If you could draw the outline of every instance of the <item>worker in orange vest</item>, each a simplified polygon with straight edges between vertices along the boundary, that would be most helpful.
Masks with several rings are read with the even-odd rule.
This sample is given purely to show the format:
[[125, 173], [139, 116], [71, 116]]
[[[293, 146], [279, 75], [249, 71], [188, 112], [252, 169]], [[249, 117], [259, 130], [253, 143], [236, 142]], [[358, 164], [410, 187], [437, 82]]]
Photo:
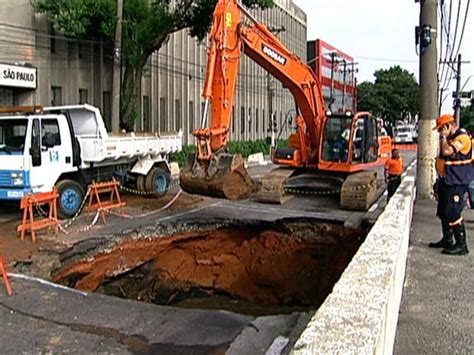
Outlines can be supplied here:
[[401, 183], [401, 175], [403, 171], [403, 162], [398, 149], [392, 149], [391, 158], [386, 161], [385, 166], [384, 173], [385, 181], [387, 184], [387, 190], [388, 194], [387, 201], [391, 198]]
[[[442, 115], [436, 119], [436, 126], [432, 129], [438, 131], [440, 138], [440, 153], [436, 160], [436, 168], [438, 175], [435, 194], [438, 200], [437, 211], [437, 215], [440, 219], [442, 224], [443, 237], [440, 241], [430, 243], [428, 247], [437, 248], [444, 248], [441, 253], [451, 255], [464, 255], [469, 253], [466, 240], [466, 232], [462, 212], [465, 206], [464, 201], [464, 197], [468, 189], [469, 183], [474, 180], [474, 168], [472, 162], [472, 142], [469, 134], [465, 129], [458, 127], [453, 115]], [[453, 245], [453, 235], [455, 240]]]

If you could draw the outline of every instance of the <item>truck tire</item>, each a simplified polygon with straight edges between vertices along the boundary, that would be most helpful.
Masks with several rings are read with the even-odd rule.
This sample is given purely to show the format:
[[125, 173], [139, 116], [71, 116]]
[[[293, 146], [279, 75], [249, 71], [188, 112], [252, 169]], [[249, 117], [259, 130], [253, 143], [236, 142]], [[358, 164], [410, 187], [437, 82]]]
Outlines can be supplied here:
[[146, 176], [142, 175], [138, 175], [136, 179], [136, 187], [139, 192], [146, 192], [146, 186], [145, 179], [146, 181]]
[[66, 218], [70, 218], [76, 215], [80, 208], [84, 198], [85, 192], [83, 186], [76, 181], [70, 179], [66, 179], [58, 182], [56, 185], [59, 194], [58, 207], [58, 216], [62, 219]]
[[165, 195], [169, 187], [170, 179], [170, 175], [167, 171], [162, 168], [158, 167], [153, 167], [147, 175], [146, 180], [146, 188], [147, 192], [154, 192], [155, 196], [159, 197]]

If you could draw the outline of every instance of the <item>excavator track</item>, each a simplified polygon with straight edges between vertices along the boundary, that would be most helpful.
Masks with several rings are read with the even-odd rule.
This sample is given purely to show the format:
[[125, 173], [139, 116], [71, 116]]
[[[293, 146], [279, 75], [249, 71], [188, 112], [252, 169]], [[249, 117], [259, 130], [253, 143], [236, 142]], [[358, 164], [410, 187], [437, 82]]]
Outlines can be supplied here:
[[306, 173], [292, 176], [297, 169], [291, 169], [279, 167], [272, 170], [261, 178], [259, 189], [253, 198], [258, 202], [267, 203], [282, 204], [289, 200], [293, 194], [310, 195], [340, 195], [340, 205], [343, 209], [363, 211], [367, 211], [379, 196], [377, 181], [377, 173], [374, 171], [366, 171], [349, 174], [345, 179], [335, 176], [330, 176], [324, 173], [316, 173], [310, 174]]
[[378, 197], [377, 190], [378, 190], [377, 181], [377, 173], [374, 171], [363, 171], [348, 175], [341, 187], [340, 202], [340, 206], [345, 209], [364, 211], [368, 210]]
[[289, 200], [292, 196], [285, 193], [284, 183], [295, 171], [295, 169], [280, 167], [273, 169], [261, 178], [258, 191], [253, 197], [257, 202], [278, 204], [282, 204]]

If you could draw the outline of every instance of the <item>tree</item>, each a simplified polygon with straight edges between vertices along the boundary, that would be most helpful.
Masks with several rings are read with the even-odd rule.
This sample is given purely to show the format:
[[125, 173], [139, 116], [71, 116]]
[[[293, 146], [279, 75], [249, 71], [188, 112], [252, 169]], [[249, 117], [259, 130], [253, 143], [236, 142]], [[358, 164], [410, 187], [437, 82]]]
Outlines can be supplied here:
[[[190, 35], [200, 40], [204, 39], [210, 28], [214, 7], [218, 0], [124, 0], [123, 17], [122, 48], [122, 63], [124, 70], [122, 85], [120, 122], [122, 128], [131, 129], [133, 124], [140, 114], [140, 97], [141, 79], [144, 67], [148, 59], [153, 52], [160, 49], [170, 35], [175, 32], [185, 29], [189, 29]], [[53, 24], [54, 28], [68, 37], [75, 38], [83, 38], [90, 37], [103, 39], [113, 47], [114, 34], [116, 23], [116, 0], [30, 0], [36, 12], [46, 13]], [[258, 6], [264, 8], [273, 6], [273, 0], [244, 0], [243, 3], [248, 6]]]
[[384, 119], [384, 121], [394, 125], [396, 121], [415, 116], [419, 111], [419, 85], [416, 81], [415, 76], [399, 66], [395, 66], [386, 70], [382, 69], [375, 72], [374, 75], [376, 79], [374, 83], [365, 81], [357, 86], [357, 102], [359, 111], [369, 111]]
[[467, 129], [468, 129], [471, 134], [474, 134], [474, 102], [472, 102], [470, 107], [462, 107], [461, 110], [461, 126]]

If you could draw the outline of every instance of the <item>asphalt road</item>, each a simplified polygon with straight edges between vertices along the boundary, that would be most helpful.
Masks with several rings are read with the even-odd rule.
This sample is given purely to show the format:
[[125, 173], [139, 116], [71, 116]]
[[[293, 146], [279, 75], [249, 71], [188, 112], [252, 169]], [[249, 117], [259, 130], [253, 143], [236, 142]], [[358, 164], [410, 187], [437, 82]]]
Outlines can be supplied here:
[[260, 317], [256, 318], [224, 311], [193, 310], [159, 306], [145, 303], [115, 298], [98, 294], [90, 294], [43, 284], [33, 281], [19, 279], [12, 277], [12, 286], [15, 295], [8, 297], [4, 292], [0, 292], [0, 317], [2, 324], [0, 335], [0, 349], [3, 354], [41, 352], [96, 353], [185, 354], [208, 354], [229, 350], [231, 354], [253, 354], [264, 353], [268, 349], [283, 344], [291, 346], [311, 315], [305, 313]]

